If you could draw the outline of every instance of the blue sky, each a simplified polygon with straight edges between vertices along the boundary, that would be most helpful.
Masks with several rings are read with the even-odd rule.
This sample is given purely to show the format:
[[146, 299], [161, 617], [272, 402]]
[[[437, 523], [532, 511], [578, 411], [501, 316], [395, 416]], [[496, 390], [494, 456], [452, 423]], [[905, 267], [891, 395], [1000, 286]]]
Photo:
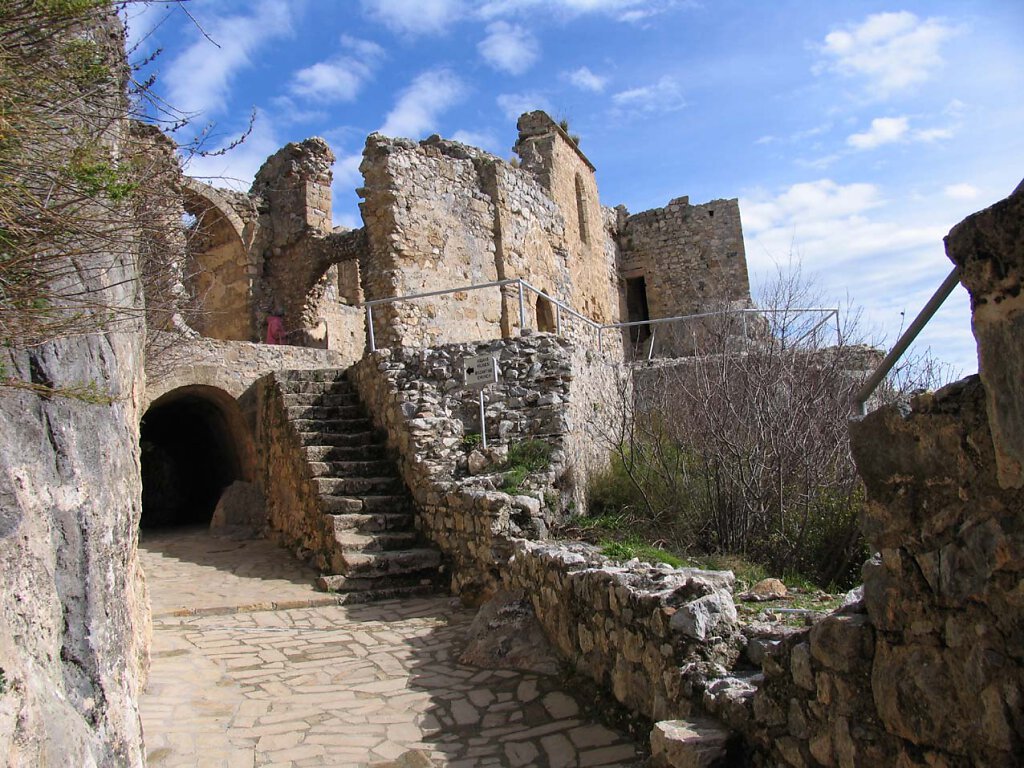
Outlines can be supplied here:
[[[157, 3], [128, 9], [130, 32], [141, 53], [163, 48], [153, 65], [159, 94], [176, 107], [197, 115], [196, 125], [213, 125], [207, 146], [213, 148], [240, 132], [255, 109], [255, 128], [245, 143], [222, 158], [192, 158], [187, 171], [218, 184], [246, 189], [262, 161], [283, 144], [319, 134], [335, 150], [334, 223], [358, 227], [358, 165], [365, 136], [372, 131], [418, 139], [436, 132], [510, 157], [518, 113], [539, 107], [568, 120], [596, 167], [603, 204], [641, 211], [687, 194], [692, 202], [739, 197], [753, 288], [794, 259], [815, 279], [826, 303], [861, 306], [871, 339], [893, 341], [906, 313], [908, 323], [949, 270], [941, 239], [961, 218], [1004, 197], [1024, 178], [1024, 10], [1022, 2], [903, 2], [668, 0], [192, 0], [184, 5]], [[967, 373], [977, 368], [966, 293], [959, 288], [922, 336], [935, 355]]]

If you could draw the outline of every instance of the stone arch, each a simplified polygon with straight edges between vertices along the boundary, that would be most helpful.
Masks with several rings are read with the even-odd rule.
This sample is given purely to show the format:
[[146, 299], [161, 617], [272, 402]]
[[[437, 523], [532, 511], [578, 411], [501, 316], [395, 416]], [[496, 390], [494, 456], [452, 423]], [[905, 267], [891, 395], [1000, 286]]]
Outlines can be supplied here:
[[219, 388], [194, 383], [174, 389], [153, 400], [142, 419], [140, 433], [143, 491], [141, 524], [143, 528], [208, 524], [223, 490], [236, 481], [252, 481], [255, 473], [255, 447], [250, 430], [235, 398]]
[[222, 191], [186, 176], [182, 188], [184, 210], [196, 218], [189, 239], [189, 263], [186, 267], [186, 281], [199, 309], [191, 323], [202, 335], [217, 339], [250, 341], [253, 336], [253, 277], [255, 272], [246, 243], [245, 223]]

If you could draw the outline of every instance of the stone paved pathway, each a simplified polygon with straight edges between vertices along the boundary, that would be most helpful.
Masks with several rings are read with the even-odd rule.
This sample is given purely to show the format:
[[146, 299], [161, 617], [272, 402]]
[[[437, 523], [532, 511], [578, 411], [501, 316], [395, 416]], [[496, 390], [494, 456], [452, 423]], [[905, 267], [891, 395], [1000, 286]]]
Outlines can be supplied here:
[[514, 766], [565, 767], [641, 765], [633, 740], [588, 718], [555, 678], [502, 670], [484, 670], [457, 663], [464, 634], [474, 614], [447, 596], [344, 606], [329, 604], [331, 598], [311, 589], [313, 573], [267, 542], [234, 542], [190, 531], [144, 537], [140, 548], [155, 612], [151, 675], [140, 704], [150, 766], [348, 766], [417, 765], [458, 766]]

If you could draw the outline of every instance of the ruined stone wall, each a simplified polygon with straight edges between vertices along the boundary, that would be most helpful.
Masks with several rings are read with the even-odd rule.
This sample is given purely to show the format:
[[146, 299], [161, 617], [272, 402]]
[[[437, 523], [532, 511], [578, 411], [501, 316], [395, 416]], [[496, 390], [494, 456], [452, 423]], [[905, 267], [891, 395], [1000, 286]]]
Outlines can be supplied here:
[[[593, 419], [593, 385], [587, 386], [587, 369], [577, 369], [578, 360], [567, 341], [545, 334], [483, 344], [458, 344], [422, 350], [381, 350], [355, 365], [350, 375], [377, 424], [388, 432], [389, 444], [399, 456], [402, 475], [416, 502], [420, 525], [451, 561], [453, 591], [472, 603], [492, 592], [500, 578], [500, 570], [510, 555], [512, 537], [544, 538], [551, 524], [562, 520], [573, 504], [579, 504], [587, 474], [598, 464], [598, 448], [577, 455], [577, 444], [568, 438], [577, 398], [580, 410]], [[510, 446], [532, 438], [546, 441], [552, 446], [550, 469], [531, 476], [522, 487], [502, 492], [502, 461]], [[485, 392], [489, 452], [479, 450], [478, 392], [461, 387], [463, 356], [490, 353], [498, 357], [502, 380]], [[614, 411], [601, 411], [602, 418], [614, 419]]]
[[614, 260], [609, 260], [606, 245], [609, 235], [605, 228], [605, 216], [600, 203], [594, 167], [568, 135], [543, 112], [531, 112], [521, 116], [518, 123], [519, 137], [515, 150], [522, 159], [522, 168], [535, 178], [558, 208], [565, 223], [565, 236], [561, 246], [567, 254], [564, 258], [569, 276], [570, 293], [567, 302], [580, 313], [600, 323], [616, 322], [619, 318], [618, 282]]
[[[368, 256], [360, 265], [366, 300], [439, 290], [497, 280], [494, 228], [494, 202], [485, 191], [479, 165], [486, 154], [453, 142], [393, 140], [374, 134], [368, 137], [361, 168], [364, 178], [362, 213], [369, 244]], [[374, 307], [374, 328], [378, 346], [432, 346], [439, 343], [501, 338], [501, 305], [497, 288]]]
[[[624, 281], [640, 278], [644, 280], [649, 317], [654, 318], [694, 314], [728, 306], [746, 307], [751, 305], [749, 285], [738, 200], [716, 200], [700, 205], [690, 205], [686, 196], [671, 201], [668, 206], [631, 215], [621, 207], [619, 217], [620, 273]], [[680, 356], [692, 351], [691, 333], [700, 331], [684, 323], [657, 327], [654, 353], [659, 357]]]
[[[517, 145], [525, 159], [521, 169], [482, 151], [435, 137], [419, 143], [373, 135], [368, 140], [361, 169], [365, 178], [362, 207], [370, 253], [360, 264], [366, 299], [370, 300], [519, 277], [548, 295], [601, 323], [619, 318], [614, 246], [607, 229], [608, 219], [598, 201], [592, 166], [545, 115], [539, 112], [544, 134], [532, 133]], [[501, 291], [494, 288], [374, 307], [375, 331], [379, 346], [433, 346], [444, 342], [478, 340], [515, 336], [521, 327], [518, 290], [512, 285]], [[564, 313], [559, 324], [555, 304], [527, 291], [523, 307], [526, 328], [551, 332], [558, 327], [577, 344], [596, 346], [596, 333]]]
[[208, 337], [227, 340], [250, 341], [253, 335], [252, 320], [252, 277], [250, 273], [247, 254], [242, 242], [230, 221], [218, 213], [215, 208], [209, 207], [197, 214], [195, 227], [190, 234], [192, 257], [186, 267], [196, 308], [192, 321], [199, 332]]
[[702, 682], [736, 661], [741, 645], [731, 593], [733, 574], [631, 562], [624, 565], [611, 562], [588, 545], [532, 542], [517, 540], [505, 580], [506, 588], [527, 593], [539, 622], [556, 651], [579, 672], [592, 678], [626, 707], [653, 720], [682, 717], [695, 710], [690, 698], [699, 695]]

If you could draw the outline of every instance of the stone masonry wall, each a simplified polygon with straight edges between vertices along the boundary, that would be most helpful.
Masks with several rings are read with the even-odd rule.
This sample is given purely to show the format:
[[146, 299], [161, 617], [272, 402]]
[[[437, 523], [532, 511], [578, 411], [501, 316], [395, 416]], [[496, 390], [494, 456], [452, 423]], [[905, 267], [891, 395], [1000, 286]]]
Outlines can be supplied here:
[[[716, 200], [700, 205], [690, 205], [686, 196], [671, 201], [668, 206], [631, 215], [621, 207], [619, 216], [620, 274], [625, 279], [644, 277], [649, 317], [654, 318], [694, 314], [728, 305], [748, 307], [751, 301], [738, 200]], [[690, 329], [684, 324], [658, 327], [655, 354], [662, 357], [686, 355]]]
[[[435, 137], [418, 143], [374, 135], [368, 138], [361, 169], [365, 179], [361, 206], [369, 245], [368, 255], [360, 264], [366, 299], [371, 300], [518, 277], [600, 323], [618, 319], [618, 283], [609, 222], [599, 203], [592, 165], [545, 114], [535, 112], [516, 147], [524, 157], [522, 169], [477, 149]], [[377, 346], [434, 346], [441, 343], [515, 336], [520, 331], [518, 290], [511, 286], [500, 292], [494, 288], [374, 307]], [[526, 327], [550, 332], [556, 330], [556, 308], [550, 302], [527, 291], [524, 303]], [[596, 345], [596, 334], [565, 313], [560, 327], [578, 344]]]
[[[370, 249], [367, 258], [360, 264], [365, 297], [369, 300], [495, 281], [499, 278], [495, 261], [494, 201], [486, 194], [477, 161], [486, 154], [453, 142], [414, 142], [372, 134], [367, 140], [361, 169], [365, 180], [361, 208]], [[374, 328], [378, 346], [432, 346], [442, 342], [501, 338], [501, 305], [497, 288], [374, 307]]]
[[566, 265], [570, 278], [569, 306], [600, 323], [616, 322], [619, 317], [618, 283], [615, 262], [607, 258], [606, 244], [610, 234], [605, 230], [605, 218], [600, 203], [594, 167], [568, 135], [543, 112], [525, 113], [518, 121], [519, 139], [514, 149], [522, 159], [522, 167], [538, 181], [561, 212], [565, 225], [565, 236], [561, 246], [567, 254]]
[[532, 542], [517, 540], [506, 577], [506, 588], [526, 592], [533, 605], [535, 614], [556, 651], [579, 672], [591, 677], [625, 706], [653, 720], [682, 717], [691, 714], [709, 677], [716, 677], [737, 660], [742, 642], [730, 591], [734, 580], [733, 573], [673, 568], [664, 564], [654, 566], [634, 561], [622, 565], [611, 562], [588, 545]]
[[[491, 593], [500, 581], [500, 570], [510, 555], [512, 537], [544, 538], [549, 525], [562, 519], [571, 502], [576, 503], [587, 472], [597, 465], [596, 449], [592, 448], [585, 465], [571, 452], [573, 444], [566, 441], [573, 417], [574, 400], [581, 399], [581, 411], [593, 413], [591, 398], [599, 385], [588, 384], [586, 369], [577, 369], [571, 346], [564, 340], [544, 333], [513, 340], [474, 344], [458, 344], [422, 350], [380, 350], [354, 365], [350, 375], [378, 425], [388, 431], [389, 443], [399, 456], [402, 475], [416, 502], [421, 527], [451, 561], [453, 592], [474, 603]], [[510, 445], [529, 439], [543, 440], [552, 446], [551, 469], [532, 476], [521, 488], [503, 493], [500, 461]], [[487, 428], [491, 449], [486, 455], [467, 436], [480, 433], [477, 392], [462, 387], [462, 357], [489, 352], [498, 358], [502, 381], [486, 391]], [[615, 418], [612, 411], [602, 411], [602, 417]]]
[[255, 434], [260, 447], [257, 483], [264, 495], [266, 506], [267, 534], [274, 540], [291, 551], [302, 561], [310, 561], [322, 571], [328, 571], [332, 565], [325, 560], [324, 553], [332, 551], [333, 535], [330, 520], [320, 509], [318, 492], [300, 439], [288, 418], [278, 376], [272, 373], [260, 379], [254, 386], [256, 419]]

